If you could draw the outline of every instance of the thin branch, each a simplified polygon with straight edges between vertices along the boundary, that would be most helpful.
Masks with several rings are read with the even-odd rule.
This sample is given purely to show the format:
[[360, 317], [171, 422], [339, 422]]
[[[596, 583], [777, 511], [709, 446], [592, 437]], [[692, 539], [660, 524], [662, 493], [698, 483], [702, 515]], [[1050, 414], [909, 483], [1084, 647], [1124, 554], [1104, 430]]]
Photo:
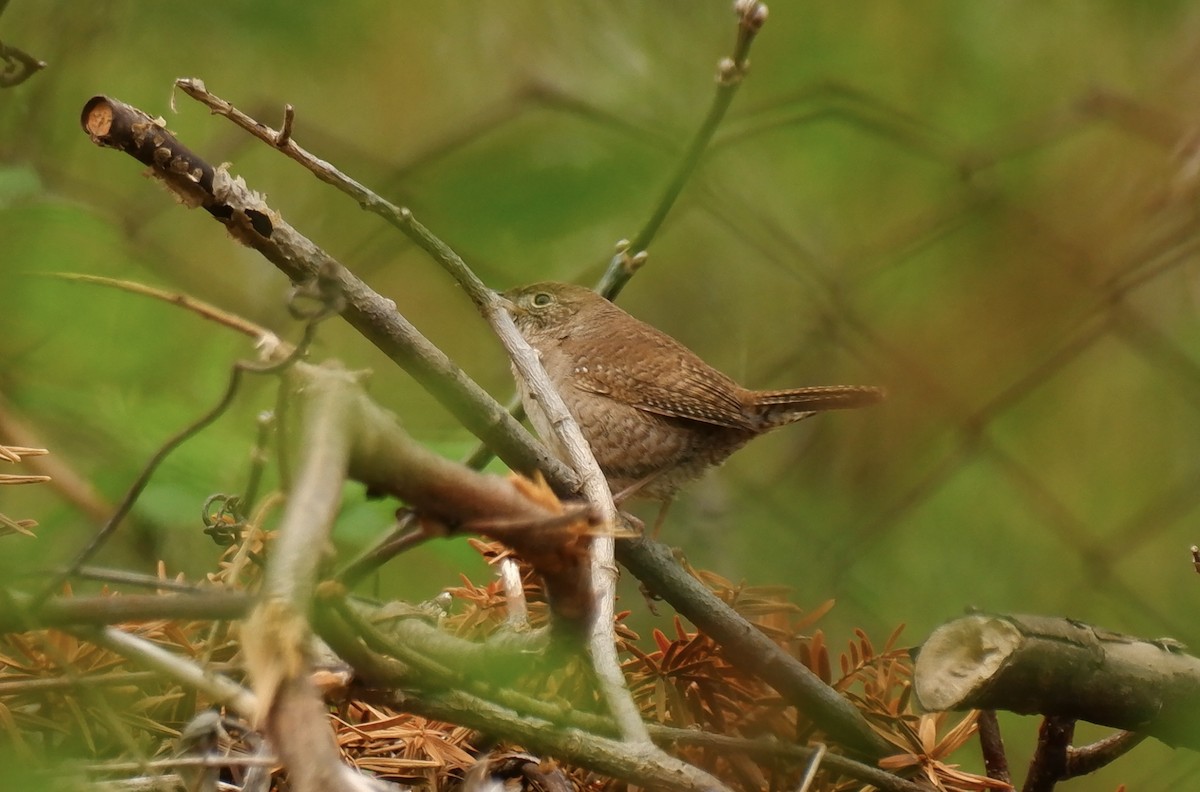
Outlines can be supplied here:
[[796, 792], [807, 792], [813, 783], [820, 768], [822, 761], [826, 755], [827, 749], [824, 744], [818, 744], [811, 757], [806, 765], [804, 773], [797, 787]]
[[[82, 676], [77, 678], [51, 677], [0, 680], [0, 696], [12, 696], [37, 692], [53, 692], [69, 691], [85, 687], [120, 687], [140, 684], [160, 679], [161, 675], [155, 671], [132, 671], [128, 672], [109, 672], [99, 675]], [[208, 671], [221, 670], [208, 666]]]
[[801, 663], [709, 591], [701, 582], [681, 568], [668, 547], [644, 537], [622, 540], [617, 547], [618, 559], [656, 595], [661, 597], [720, 645], [726, 658], [740, 669], [757, 675], [813, 720], [818, 727], [848, 748], [875, 760], [894, 752], [874, 731], [855, 707]]
[[[380, 695], [388, 703], [401, 709], [435, 719], [456, 722], [505, 739], [515, 738], [530, 750], [547, 753], [588, 768], [636, 783], [654, 787], [658, 778], [641, 775], [642, 764], [639, 757], [629, 755], [626, 748], [621, 755], [611, 755], [611, 746], [622, 745], [599, 735], [612, 732], [615, 724], [597, 716], [575, 711], [568, 713], [566, 724], [529, 715], [462, 691], [417, 694], [399, 690], [387, 690]], [[770, 741], [752, 740], [679, 728], [651, 725], [649, 729], [654, 740], [664, 746], [690, 745], [732, 753], [742, 753], [765, 760], [798, 764], [811, 762], [818, 749]], [[825, 753], [820, 763], [827, 769], [867, 783], [884, 792], [929, 792], [929, 788], [868, 765], [835, 754]]]
[[216, 323], [255, 339], [259, 344], [284, 347], [281, 354], [287, 355], [290, 346], [277, 337], [273, 332], [248, 320], [184, 293], [164, 290], [136, 282], [93, 275], [72, 273], [48, 273], [47, 276], [70, 281], [104, 286], [148, 297], [176, 305], [205, 319]]
[[[531, 750], [542, 751], [616, 777], [647, 784], [653, 788], [689, 790], [725, 790], [724, 786], [708, 773], [671, 756], [653, 745], [650, 749], [605, 737], [594, 737], [560, 725], [569, 709], [523, 696], [510, 686], [485, 683], [514, 648], [520, 653], [523, 668], [529, 664], [528, 640], [520, 640], [512, 647], [471, 646], [467, 653], [457, 649], [466, 643], [416, 619], [406, 619], [394, 625], [391, 635], [385, 635], [346, 601], [336, 601], [336, 610], [318, 609], [315, 621], [323, 638], [342, 656], [351, 658], [360, 679], [387, 686], [394, 705], [419, 714], [405, 694], [395, 692], [400, 685], [452, 689], [447, 695], [460, 704], [437, 717], [522, 744]], [[527, 703], [547, 717], [521, 717], [509, 706]], [[490, 693], [506, 703], [498, 704], [465, 692], [452, 692], [461, 687]], [[607, 720], [607, 734], [616, 733], [616, 720]]]
[[980, 711], [977, 721], [980, 744], [986, 772], [988, 777], [1011, 784], [1011, 776], [995, 710], [987, 709]]
[[33, 629], [74, 625], [104, 625], [172, 619], [190, 620], [211, 619], [235, 619], [244, 617], [254, 599], [246, 593], [214, 590], [184, 594], [137, 595], [50, 598], [34, 609], [32, 596], [9, 592], [3, 597], [5, 607], [0, 612], [0, 633], [19, 632]]
[[701, 790], [726, 790], [717, 780], [656, 749], [652, 752], [639, 750], [625, 742], [558, 727], [554, 723], [531, 717], [523, 717], [508, 709], [460, 691], [448, 691], [431, 697], [414, 696], [396, 690], [391, 697], [394, 703], [405, 710], [433, 718], [449, 720], [484, 732], [495, 737], [514, 741], [537, 753], [545, 753], [645, 788], [694, 792]]
[[1073, 738], [1076, 721], [1070, 717], [1049, 716], [1044, 718], [1040, 727], [1036, 751], [1032, 759], [1022, 792], [1051, 792], [1058, 782], [1067, 778], [1067, 753]]
[[[233, 365], [225, 393], [213, 408], [165, 442], [145, 465], [112, 514], [87, 545], [65, 568], [52, 576], [48, 584], [34, 596], [32, 607], [36, 609], [60, 587], [78, 569], [94, 556], [113, 534], [131, 510], [161, 463], [179, 446], [221, 417], [232, 403], [239, 390], [243, 374], [247, 372], [260, 373], [272, 373], [288, 365], [305, 352], [313, 337], [316, 325], [325, 318], [321, 313], [313, 316], [305, 327], [305, 335], [299, 345], [285, 349], [283, 345], [262, 349], [264, 364], [257, 364], [240, 361]], [[180, 179], [180, 174], [172, 173], [173, 178]]]
[[171, 591], [187, 593], [202, 593], [207, 590], [200, 584], [162, 577], [156, 575], [133, 572], [128, 570], [86, 566], [75, 570], [75, 576], [79, 578], [164, 591]]
[[396, 522], [386, 535], [343, 566], [332, 578], [349, 589], [353, 589], [365, 578], [392, 558], [432, 538], [413, 511], [405, 511], [398, 518]]
[[156, 644], [113, 627], [97, 628], [72, 628], [69, 632], [84, 640], [94, 643], [167, 677], [187, 687], [201, 692], [213, 702], [228, 707], [247, 719], [255, 718], [259, 709], [257, 700], [251, 692], [224, 676], [203, 668], [190, 659], [170, 652]]
[[300, 417], [298, 446], [304, 450], [264, 576], [262, 601], [246, 621], [242, 641], [248, 670], [262, 709], [257, 713], [298, 791], [369, 789], [367, 780], [344, 765], [327, 723], [327, 711], [310, 677], [308, 614], [328, 538], [341, 503], [342, 487], [350, 466], [351, 449], [356, 438], [352, 405], [357, 389], [357, 374], [324, 366], [321, 377], [308, 377]]
[[1095, 772], [1131, 750], [1147, 738], [1146, 734], [1127, 731], [1121, 731], [1085, 746], [1069, 747], [1067, 751], [1066, 777], [1071, 778]]
[[[796, 763], [811, 763], [819, 748], [770, 740], [743, 738], [651, 724], [650, 728], [653, 739], [665, 745], [688, 745], [724, 751], [741, 753], [766, 761], [782, 761]], [[857, 779], [886, 792], [930, 792], [929, 787], [900, 777], [874, 766], [837, 754], [824, 752], [820, 763], [825, 767], [847, 777]]]
[[723, 58], [718, 65], [717, 88], [711, 105], [703, 121], [690, 142], [678, 166], [648, 220], [631, 242], [622, 243], [597, 287], [597, 291], [613, 300], [644, 261], [646, 251], [683, 189], [694, 173], [747, 73], [749, 50], [757, 34], [766, 21], [768, 10], [766, 5], [755, 0], [737, 0], [733, 6], [738, 19], [737, 36], [733, 52], [730, 57]]
[[151, 457], [127, 491], [113, 513], [88, 543], [63, 570], [51, 576], [49, 582], [34, 596], [33, 607], [37, 607], [44, 602], [79, 568], [86, 564], [114, 533], [133, 507], [159, 466], [176, 448], [214, 422], [223, 414], [232, 402], [239, 389], [243, 372], [241, 367], [235, 366], [232, 370], [225, 392], [216, 405], [195, 421], [167, 440]]
[[94, 774], [113, 773], [121, 773], [139, 771], [167, 770], [177, 768], [218, 768], [235, 767], [244, 768], [261, 767], [272, 768], [279, 764], [279, 759], [273, 756], [205, 755], [207, 756], [181, 756], [141, 763], [125, 762], [100, 763], [85, 765], [78, 769]]

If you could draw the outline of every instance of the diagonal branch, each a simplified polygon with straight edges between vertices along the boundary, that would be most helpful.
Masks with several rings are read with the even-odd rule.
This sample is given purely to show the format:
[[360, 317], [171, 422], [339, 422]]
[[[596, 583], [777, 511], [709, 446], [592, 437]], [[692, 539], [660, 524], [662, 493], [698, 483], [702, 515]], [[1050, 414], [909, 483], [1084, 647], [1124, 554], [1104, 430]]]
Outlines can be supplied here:
[[740, 668], [756, 674], [815, 722], [821, 729], [850, 750], [875, 759], [894, 752], [872, 729], [864, 717], [852, 704], [725, 603], [716, 597], [698, 580], [683, 569], [666, 546], [644, 538], [622, 540], [617, 547], [617, 558], [656, 595], [660, 596], [720, 645], [729, 660]]
[[569, 493], [578, 487], [575, 475], [537, 443], [502, 407], [395, 310], [394, 304], [371, 289], [318, 246], [297, 232], [239, 179], [231, 176], [222, 168], [215, 168], [179, 142], [163, 125], [139, 109], [102, 95], [89, 99], [82, 112], [81, 125], [97, 145], [122, 150], [149, 166], [151, 173], [190, 206], [202, 208], [223, 224], [234, 238], [262, 254], [295, 283], [311, 280], [320, 272], [331, 272], [347, 302], [343, 317], [365, 337], [411, 375], [461, 421], [466, 428], [490, 446], [513, 469], [528, 472], [544, 470], [554, 485]]
[[737, 37], [732, 55], [722, 59], [718, 65], [717, 88], [711, 105], [703, 121], [690, 142], [673, 175], [649, 218], [631, 242], [622, 242], [596, 290], [613, 300], [645, 260], [645, 252], [687, 183], [694, 173], [747, 73], [749, 50], [757, 34], [767, 19], [768, 10], [766, 5], [756, 0], [738, 0], [733, 5], [738, 18]]

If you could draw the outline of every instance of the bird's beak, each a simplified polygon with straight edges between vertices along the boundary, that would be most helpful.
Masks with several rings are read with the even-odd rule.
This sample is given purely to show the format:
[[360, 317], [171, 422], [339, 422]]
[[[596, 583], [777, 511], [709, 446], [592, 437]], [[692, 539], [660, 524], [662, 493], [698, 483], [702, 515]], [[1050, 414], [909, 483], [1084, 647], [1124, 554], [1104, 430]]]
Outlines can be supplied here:
[[495, 291], [494, 294], [509, 314], [515, 316], [525, 313], [524, 309], [508, 298], [504, 292]]

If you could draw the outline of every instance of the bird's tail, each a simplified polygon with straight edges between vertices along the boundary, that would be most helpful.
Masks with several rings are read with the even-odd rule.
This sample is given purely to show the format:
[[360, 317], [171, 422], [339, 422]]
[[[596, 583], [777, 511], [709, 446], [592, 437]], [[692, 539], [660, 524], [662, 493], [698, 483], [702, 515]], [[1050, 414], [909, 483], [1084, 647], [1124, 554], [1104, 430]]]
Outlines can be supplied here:
[[872, 386], [812, 386], [802, 388], [767, 391], [757, 391], [753, 393], [757, 416], [764, 430], [800, 420], [820, 411], [838, 409], [850, 409], [873, 405], [883, 400], [887, 394], [884, 389]]

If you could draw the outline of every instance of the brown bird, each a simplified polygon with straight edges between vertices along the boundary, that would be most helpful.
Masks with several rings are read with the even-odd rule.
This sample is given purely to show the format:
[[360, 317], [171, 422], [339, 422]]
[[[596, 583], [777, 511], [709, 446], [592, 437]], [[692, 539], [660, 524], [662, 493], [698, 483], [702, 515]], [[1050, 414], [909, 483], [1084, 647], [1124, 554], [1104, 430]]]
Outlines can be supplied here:
[[[750, 391], [701, 360], [697, 355], [666, 334], [637, 319], [589, 288], [563, 283], [543, 282], [503, 292], [517, 327], [540, 356], [540, 360], [588, 442], [614, 494], [622, 492], [668, 502], [680, 487], [720, 463], [751, 439], [774, 428], [810, 417], [818, 411], [862, 407], [881, 401], [885, 391], [869, 386], [816, 386], [784, 390]], [[522, 383], [520, 387], [524, 407], [538, 433], [563, 457], [544, 412]]]

